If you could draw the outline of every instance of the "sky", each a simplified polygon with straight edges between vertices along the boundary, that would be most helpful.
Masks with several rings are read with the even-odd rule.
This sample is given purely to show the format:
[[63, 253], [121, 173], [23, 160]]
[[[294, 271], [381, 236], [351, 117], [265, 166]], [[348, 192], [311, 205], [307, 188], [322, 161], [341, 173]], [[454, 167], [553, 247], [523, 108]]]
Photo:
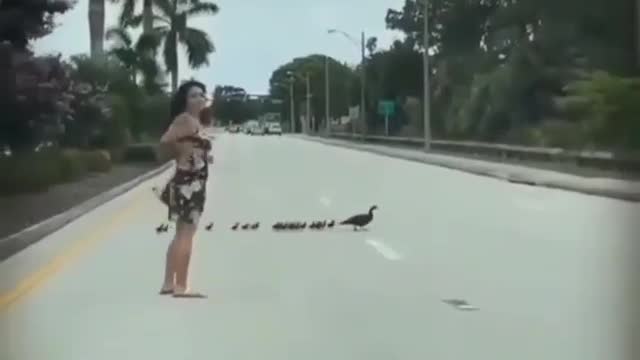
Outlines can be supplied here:
[[[328, 55], [338, 60], [354, 64], [360, 61], [360, 48], [339, 34], [327, 34], [328, 29], [335, 28], [348, 33], [359, 40], [361, 31], [365, 32], [366, 37], [377, 36], [379, 48], [387, 47], [396, 39], [402, 38], [401, 33], [386, 30], [384, 19], [388, 8], [400, 9], [405, 0], [217, 0], [220, 11], [217, 15], [197, 17], [190, 20], [190, 26], [200, 28], [209, 34], [217, 50], [210, 56], [210, 65], [196, 70], [189, 69], [181, 51], [179, 74], [180, 79], [193, 77], [205, 83], [211, 90], [217, 85], [231, 85], [243, 87], [247, 92], [254, 94], [268, 94], [268, 82], [272, 72], [278, 67], [294, 58], [316, 53]], [[58, 26], [53, 33], [34, 43], [34, 50], [39, 54], [61, 53], [65, 56], [88, 53], [90, 48], [88, 17], [88, 0], [78, 0], [73, 10], [57, 18]], [[107, 0], [106, 29], [116, 24], [119, 6]]]

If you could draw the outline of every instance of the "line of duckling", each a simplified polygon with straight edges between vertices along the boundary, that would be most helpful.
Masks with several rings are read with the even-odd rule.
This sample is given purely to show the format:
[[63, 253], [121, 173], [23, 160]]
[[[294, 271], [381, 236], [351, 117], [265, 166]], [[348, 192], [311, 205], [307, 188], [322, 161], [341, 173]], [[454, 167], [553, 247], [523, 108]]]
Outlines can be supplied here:
[[334, 227], [336, 223], [335, 220], [325, 220], [321, 221], [314, 221], [310, 223], [297, 221], [279, 222], [273, 224], [272, 229], [276, 231], [297, 230], [303, 230], [307, 229], [316, 230], [322, 230], [326, 228], [330, 229]]
[[[330, 229], [334, 227], [336, 223], [336, 220], [315, 221], [308, 223], [309, 222], [294, 221], [278, 222], [272, 225], [272, 229], [276, 231], [297, 230], [306, 230], [304, 229], [317, 230]], [[250, 223], [243, 223], [237, 222], [232, 225], [230, 229], [234, 231], [243, 230], [247, 231], [252, 230], [258, 230], [260, 226], [260, 222]], [[169, 228], [169, 224], [162, 224], [155, 228], [157, 234], [168, 232]], [[205, 231], [211, 231], [215, 223], [211, 222], [205, 226]]]
[[[333, 220], [327, 221], [328, 220], [314, 221], [310, 223], [298, 221], [293, 221], [277, 222], [271, 226], [274, 231], [298, 230], [306, 230], [304, 229], [319, 230], [330, 229], [337, 225], [342, 225], [353, 226], [354, 231], [364, 228], [367, 225], [373, 220], [373, 212], [377, 209], [377, 205], [372, 205], [367, 213], [355, 215], [343, 221], [337, 223]], [[236, 221], [230, 229], [234, 231], [241, 230], [258, 230], [260, 226], [260, 222], [242, 224]], [[169, 230], [169, 225], [164, 223], [155, 228], [158, 234], [166, 232]], [[205, 227], [205, 231], [211, 231], [214, 226], [214, 222], [209, 222]]]

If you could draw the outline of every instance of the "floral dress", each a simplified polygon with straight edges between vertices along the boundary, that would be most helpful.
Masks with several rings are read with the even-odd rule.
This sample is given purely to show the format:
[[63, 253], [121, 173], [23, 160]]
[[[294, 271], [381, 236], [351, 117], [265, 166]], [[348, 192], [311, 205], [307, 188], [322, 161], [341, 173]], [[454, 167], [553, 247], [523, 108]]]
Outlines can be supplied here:
[[191, 142], [193, 145], [193, 150], [186, 163], [177, 165], [175, 174], [168, 183], [161, 194], [161, 199], [168, 207], [168, 217], [170, 221], [178, 221], [190, 224], [197, 224], [204, 210], [204, 206], [206, 198], [206, 186], [208, 178], [208, 163], [207, 158], [211, 150], [211, 143], [198, 132], [194, 135], [180, 138], [178, 141], [185, 142]]

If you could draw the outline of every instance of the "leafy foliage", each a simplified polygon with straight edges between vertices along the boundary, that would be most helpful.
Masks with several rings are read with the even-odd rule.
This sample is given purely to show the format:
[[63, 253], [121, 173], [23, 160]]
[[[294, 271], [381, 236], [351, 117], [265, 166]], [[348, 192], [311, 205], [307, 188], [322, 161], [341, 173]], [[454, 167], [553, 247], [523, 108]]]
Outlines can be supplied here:
[[219, 9], [217, 5], [211, 2], [186, 0], [153, 0], [158, 13], [154, 18], [160, 25], [153, 28], [152, 34], [158, 38], [163, 44], [163, 57], [166, 68], [172, 74], [172, 90], [176, 89], [178, 85], [178, 46], [182, 45], [187, 54], [189, 65], [195, 69], [209, 64], [208, 56], [216, 50], [208, 34], [201, 30], [188, 26], [188, 19], [201, 15], [214, 15], [218, 13]]
[[7, 80], [1, 85], [3, 94], [0, 109], [3, 115], [0, 124], [0, 143], [15, 151], [26, 151], [33, 150], [38, 144], [54, 139], [66, 122], [72, 118], [73, 112], [69, 105], [74, 95], [68, 67], [63, 64], [59, 57], [48, 56], [35, 58], [28, 52], [14, 52], [9, 45], [1, 46], [0, 53], [1, 62], [9, 66], [2, 68], [3, 76]]
[[110, 54], [118, 59], [121, 64], [129, 71], [132, 82], [137, 83], [138, 79], [138, 75], [142, 75], [145, 84], [154, 84], [160, 75], [160, 67], [155, 58], [156, 52], [159, 46], [159, 42], [157, 37], [150, 34], [142, 34], [135, 43], [125, 27], [116, 27], [108, 30], [106, 34], [106, 38], [115, 41], [115, 45], [110, 49]]
[[[639, 130], [632, 119], [637, 118], [640, 114], [628, 97], [636, 96], [634, 81], [621, 77], [638, 73], [639, 60], [636, 55], [634, 5], [632, 1], [616, 0], [605, 2], [593, 0], [580, 1], [522, 0], [509, 1], [499, 0], [468, 1], [464, 0], [430, 0], [429, 5], [429, 49], [431, 69], [432, 130], [436, 136], [501, 142], [552, 143], [562, 146], [612, 147], [617, 146], [633, 147]], [[407, 61], [413, 54], [401, 49], [410, 49], [423, 53], [424, 1], [406, 0], [402, 9], [388, 9], [385, 19], [388, 28], [404, 32], [405, 38], [387, 50], [370, 53], [368, 97], [371, 104], [380, 96], [415, 94], [416, 82], [410, 82], [411, 76], [421, 78], [420, 64]], [[403, 78], [396, 89], [384, 80], [386, 74], [381, 68], [385, 62], [396, 65], [399, 70], [393, 78]], [[578, 115], [557, 105], [569, 103], [577, 99], [572, 108], [579, 108]], [[394, 57], [382, 62], [384, 52], [395, 53]]]
[[[290, 112], [289, 103], [291, 98], [289, 88], [291, 80], [293, 83], [293, 92], [295, 104], [296, 120], [300, 114], [305, 111], [306, 87], [305, 77], [309, 75], [310, 86], [312, 90], [311, 109], [313, 115], [317, 120], [316, 127], [322, 126], [325, 115], [325, 62], [327, 58], [323, 55], [315, 54], [304, 57], [294, 59], [290, 62], [282, 65], [273, 71], [270, 80], [270, 94], [272, 98], [283, 100], [282, 109], [284, 119], [290, 119]], [[350, 104], [357, 104], [359, 100], [357, 76], [352, 68], [329, 57], [328, 59], [330, 95], [330, 116], [336, 118], [347, 113]], [[301, 129], [298, 123], [295, 128]]]
[[16, 48], [22, 50], [26, 49], [29, 43], [33, 39], [43, 37], [51, 32], [55, 26], [54, 21], [56, 15], [63, 14], [74, 6], [76, 1], [64, 0], [51, 0], [47, 1], [37, 0], [4, 0], [0, 2], [0, 44], [6, 41]]

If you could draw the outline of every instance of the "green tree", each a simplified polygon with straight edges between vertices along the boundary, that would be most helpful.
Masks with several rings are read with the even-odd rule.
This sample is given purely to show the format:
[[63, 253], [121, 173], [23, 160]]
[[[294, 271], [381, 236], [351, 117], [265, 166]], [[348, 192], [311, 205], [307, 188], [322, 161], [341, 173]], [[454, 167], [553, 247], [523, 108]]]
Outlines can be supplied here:
[[67, 113], [62, 107], [66, 94], [68, 79], [64, 65], [59, 57], [52, 56], [42, 57], [35, 57], [28, 50], [31, 41], [47, 35], [54, 29], [56, 16], [69, 10], [73, 4], [66, 1], [12, 0], [2, 0], [0, 4], [0, 115], [0, 148], [7, 146], [14, 152], [33, 150], [41, 141], [54, 139]]
[[[298, 119], [300, 114], [305, 111], [305, 107], [297, 106], [306, 100], [306, 86], [304, 78], [308, 73], [310, 80], [311, 96], [311, 107], [312, 115], [317, 119], [315, 123], [317, 129], [323, 126], [326, 99], [325, 98], [325, 55], [314, 54], [304, 57], [296, 58], [273, 71], [270, 80], [270, 97], [283, 100], [282, 109], [284, 119], [290, 119], [290, 110], [289, 105], [290, 101], [289, 82], [294, 81], [295, 118]], [[330, 101], [330, 115], [334, 118], [347, 114], [350, 103], [354, 104], [358, 103], [359, 95], [353, 96], [349, 95], [352, 89], [359, 89], [355, 86], [357, 79], [357, 75], [352, 68], [329, 57]], [[300, 125], [296, 119], [296, 128], [300, 130]], [[290, 74], [296, 74], [291, 78]]]
[[248, 94], [243, 88], [231, 85], [217, 85], [213, 92], [214, 112], [214, 116], [225, 123], [234, 123], [238, 124], [257, 116], [258, 115], [253, 113], [248, 100]]
[[7, 41], [15, 47], [19, 49], [26, 49], [31, 40], [45, 36], [51, 32], [55, 26], [54, 21], [57, 15], [62, 14], [71, 9], [74, 4], [64, 0], [53, 0], [49, 1], [33, 0], [4, 0], [0, 2], [0, 43]]
[[135, 9], [138, 4], [142, 3], [143, 10], [141, 18], [143, 26], [143, 34], [150, 34], [153, 30], [154, 17], [153, 6], [154, 0], [110, 0], [114, 3], [121, 3], [122, 8], [119, 17], [119, 22], [120, 26], [125, 27], [136, 19]]
[[122, 27], [115, 27], [107, 31], [106, 38], [115, 42], [114, 46], [110, 49], [109, 53], [117, 58], [130, 73], [131, 79], [134, 83], [138, 83], [138, 75], [142, 75], [145, 83], [153, 83], [157, 78], [160, 73], [160, 69], [155, 57], [156, 51], [159, 45], [158, 38], [150, 34], [141, 34], [135, 43], [126, 29]]
[[[586, 76], [594, 69], [601, 69], [621, 75], [638, 72], [634, 57], [633, 5], [631, 1], [617, 0], [606, 2], [594, 0], [571, 0], [563, 1], [541, 0], [488, 0], [473, 2], [462, 0], [431, 0], [429, 4], [429, 29], [433, 119], [444, 121], [433, 129], [436, 135], [483, 139], [493, 141], [526, 141], [526, 133], [544, 123], [548, 117], [558, 116], [554, 103], [556, 98], [563, 95], [565, 84]], [[387, 27], [405, 33], [404, 46], [423, 51], [423, 2], [419, 0], [406, 0], [402, 10], [389, 9], [386, 16]]]
[[209, 64], [209, 55], [215, 51], [214, 45], [206, 32], [188, 26], [188, 20], [194, 16], [203, 15], [214, 15], [218, 13], [219, 9], [217, 5], [211, 2], [188, 0], [153, 0], [159, 13], [156, 19], [161, 25], [154, 27], [154, 34], [162, 40], [164, 49], [163, 57], [166, 68], [171, 74], [171, 82], [172, 90], [176, 91], [178, 84], [178, 44], [183, 45], [187, 55], [189, 65], [193, 68], [198, 68]]

